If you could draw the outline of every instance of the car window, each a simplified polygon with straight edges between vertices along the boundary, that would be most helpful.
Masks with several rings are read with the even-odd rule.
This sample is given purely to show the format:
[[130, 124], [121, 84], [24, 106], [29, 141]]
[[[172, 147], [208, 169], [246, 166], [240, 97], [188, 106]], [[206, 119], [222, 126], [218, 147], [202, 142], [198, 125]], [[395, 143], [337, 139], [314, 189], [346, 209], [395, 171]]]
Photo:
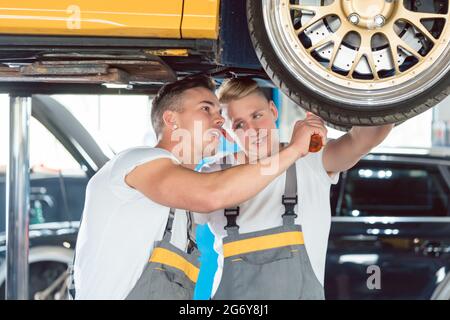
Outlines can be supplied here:
[[31, 178], [30, 211], [30, 224], [65, 221], [72, 221], [79, 220], [83, 209], [85, 190], [88, 181], [88, 177], [80, 165], [57, 139], [39, 122], [32, 117], [30, 131], [30, 156]]
[[[388, 164], [389, 165], [359, 165], [347, 172], [346, 181], [342, 189], [340, 201], [336, 201], [336, 215], [357, 217], [364, 216], [449, 216], [449, 189], [436, 166], [416, 166]], [[338, 198], [339, 186], [334, 191], [334, 198]]]

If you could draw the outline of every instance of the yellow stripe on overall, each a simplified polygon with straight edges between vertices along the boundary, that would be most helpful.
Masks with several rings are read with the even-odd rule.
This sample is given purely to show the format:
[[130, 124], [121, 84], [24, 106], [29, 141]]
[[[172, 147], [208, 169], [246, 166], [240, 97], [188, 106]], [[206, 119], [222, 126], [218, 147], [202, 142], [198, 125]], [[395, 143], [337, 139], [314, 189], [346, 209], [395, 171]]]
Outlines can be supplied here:
[[223, 245], [224, 256], [225, 258], [237, 255], [258, 251], [277, 248], [292, 245], [304, 245], [304, 240], [303, 233], [299, 231], [293, 231], [291, 232], [285, 232], [271, 235], [267, 235], [258, 237], [235, 241]]
[[158, 247], [154, 249], [149, 261], [150, 262], [160, 263], [181, 270], [192, 282], [196, 283], [198, 278], [199, 270], [196, 266], [191, 263], [181, 256], [171, 251], [164, 248]]

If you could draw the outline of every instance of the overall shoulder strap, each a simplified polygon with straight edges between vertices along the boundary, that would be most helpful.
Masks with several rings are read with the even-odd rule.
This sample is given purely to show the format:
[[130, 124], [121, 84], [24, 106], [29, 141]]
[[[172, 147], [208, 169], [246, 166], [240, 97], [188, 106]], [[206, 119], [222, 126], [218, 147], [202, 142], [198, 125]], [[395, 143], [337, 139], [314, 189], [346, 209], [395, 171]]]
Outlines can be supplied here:
[[186, 252], [190, 254], [193, 250], [197, 248], [197, 244], [195, 238], [195, 224], [193, 221], [192, 212], [186, 210], [187, 220], [187, 243]]
[[[187, 253], [191, 253], [197, 246], [196, 241], [195, 243], [194, 227], [193, 223], [192, 214], [190, 211], [185, 210], [185, 211], [187, 218], [186, 232], [187, 238], [186, 251]], [[167, 222], [165, 230], [163, 239], [166, 241], [170, 242], [172, 238], [172, 232], [173, 224], [175, 219], [175, 215], [176, 209], [172, 208], [170, 208]]]
[[175, 210], [174, 208], [170, 208], [168, 217], [164, 233], [163, 239], [167, 241], [171, 241], [173, 223], [175, 216]]
[[295, 207], [298, 203], [297, 188], [297, 178], [296, 165], [295, 163], [290, 166], [286, 172], [286, 178], [285, 189], [284, 193], [282, 197], [282, 203], [285, 208], [285, 212], [282, 216], [283, 220], [283, 225], [293, 225], [297, 216], [295, 212]]
[[[227, 225], [224, 228], [227, 232], [228, 235], [234, 235], [238, 234], [239, 227], [237, 224], [237, 218], [239, 215], [239, 211], [240, 209], [238, 205], [237, 207], [224, 209], [224, 215], [227, 221]], [[222, 163], [221, 166], [222, 170], [228, 169], [228, 168], [232, 167], [232, 164], [228, 163]]]

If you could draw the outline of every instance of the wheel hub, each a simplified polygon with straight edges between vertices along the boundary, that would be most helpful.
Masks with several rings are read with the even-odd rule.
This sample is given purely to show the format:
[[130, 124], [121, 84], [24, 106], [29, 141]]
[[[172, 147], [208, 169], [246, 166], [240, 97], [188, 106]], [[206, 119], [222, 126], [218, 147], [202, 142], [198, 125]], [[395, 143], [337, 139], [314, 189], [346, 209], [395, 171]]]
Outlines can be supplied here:
[[390, 0], [367, 0], [363, 1], [359, 0], [341, 0], [341, 5], [344, 15], [351, 24], [367, 29], [373, 29], [383, 27], [392, 16], [398, 1]]

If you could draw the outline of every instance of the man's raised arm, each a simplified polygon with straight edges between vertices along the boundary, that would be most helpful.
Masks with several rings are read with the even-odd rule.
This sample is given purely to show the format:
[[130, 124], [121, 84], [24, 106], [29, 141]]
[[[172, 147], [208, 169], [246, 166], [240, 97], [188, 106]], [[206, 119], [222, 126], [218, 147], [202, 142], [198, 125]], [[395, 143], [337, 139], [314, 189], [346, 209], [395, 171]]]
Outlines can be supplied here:
[[[265, 159], [264, 164], [260, 162], [233, 167], [223, 171], [208, 173], [199, 173], [175, 164], [169, 159], [158, 159], [138, 166], [125, 177], [126, 183], [131, 187], [136, 189], [152, 200], [167, 207], [181, 208], [201, 213], [207, 213], [239, 204], [253, 197], [284, 171], [299, 158], [305, 156], [308, 152], [311, 136], [316, 133], [326, 138], [326, 129], [303, 120], [296, 123], [290, 145], [277, 154]], [[271, 173], [266, 173], [267, 161], [277, 161], [275, 166], [271, 166]]]

